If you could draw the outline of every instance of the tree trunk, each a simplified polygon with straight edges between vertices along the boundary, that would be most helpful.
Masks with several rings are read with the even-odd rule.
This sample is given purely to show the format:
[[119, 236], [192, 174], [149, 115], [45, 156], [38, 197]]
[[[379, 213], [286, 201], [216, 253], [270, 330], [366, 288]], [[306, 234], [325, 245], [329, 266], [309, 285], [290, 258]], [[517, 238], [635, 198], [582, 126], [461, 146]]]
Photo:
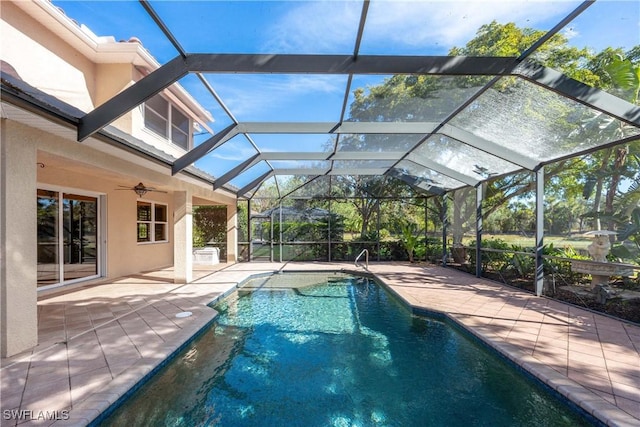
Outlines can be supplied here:
[[[613, 168], [613, 172], [610, 186], [605, 197], [605, 214], [610, 217], [614, 212], [614, 201], [618, 188], [621, 176], [620, 172], [626, 162], [628, 151], [628, 147], [617, 148]], [[612, 230], [615, 226], [615, 221], [609, 217], [607, 229]], [[614, 234], [609, 237], [613, 243], [614, 238]]]
[[608, 165], [609, 160], [611, 156], [612, 149], [610, 148], [606, 150], [603, 158], [600, 169], [598, 170], [595, 196], [594, 199], [594, 213], [596, 216], [596, 230], [601, 230], [600, 209], [601, 201], [602, 197], [602, 193], [604, 182], [604, 173]]
[[373, 210], [371, 204], [367, 199], [363, 198], [359, 201], [353, 201], [354, 205], [360, 214], [362, 219], [361, 226], [360, 234], [361, 238], [367, 234], [368, 226], [369, 221]]

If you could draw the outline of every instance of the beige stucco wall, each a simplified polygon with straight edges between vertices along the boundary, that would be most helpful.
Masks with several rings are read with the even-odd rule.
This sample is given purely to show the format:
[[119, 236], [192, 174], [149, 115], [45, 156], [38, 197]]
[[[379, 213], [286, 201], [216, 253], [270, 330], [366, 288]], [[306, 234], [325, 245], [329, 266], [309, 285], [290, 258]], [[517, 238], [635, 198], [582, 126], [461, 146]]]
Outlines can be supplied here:
[[[94, 100], [96, 107], [109, 100], [116, 94], [122, 91], [134, 83], [133, 68], [131, 64], [95, 64], [95, 75], [89, 77], [93, 79], [96, 90]], [[127, 133], [132, 134], [134, 128], [131, 113], [127, 113], [114, 121], [112, 125]]]
[[[173, 191], [188, 189], [194, 196], [207, 199], [219, 204], [234, 204], [234, 198], [210, 191], [212, 186], [205, 184], [191, 184], [178, 177], [171, 176], [167, 166], [164, 171], [157, 164], [140, 160], [136, 163], [96, 150], [94, 142], [80, 144], [9, 120], [10, 142], [16, 142], [27, 138], [37, 142], [38, 160], [45, 164], [44, 168], [37, 168], [34, 161], [33, 169], [37, 171], [37, 181], [40, 188], [75, 190], [106, 195], [107, 209], [106, 239], [107, 251], [107, 277], [116, 277], [173, 265], [174, 238], [173, 233]], [[137, 243], [136, 228], [137, 200], [167, 204], [169, 216], [169, 241], [164, 243]], [[118, 190], [119, 186], [133, 186], [139, 182], [165, 190], [168, 193], [154, 192], [148, 193], [141, 199], [131, 190]], [[109, 147], [113, 153], [117, 153], [117, 148]], [[30, 197], [35, 198], [35, 187]], [[35, 211], [36, 205], [33, 201], [31, 206]], [[35, 233], [32, 237], [35, 243]]]
[[0, 327], [0, 354], [4, 357], [18, 353], [37, 344], [37, 310], [36, 273], [36, 225], [37, 221], [35, 197], [36, 171], [36, 148], [37, 139], [30, 133], [13, 134], [11, 121], [3, 119], [0, 122], [0, 230]]
[[[89, 112], [133, 84], [143, 76], [131, 63], [94, 63], [10, 1], [0, 1], [1, 14], [0, 27], [0, 58], [14, 67], [22, 80], [42, 91], [84, 111]], [[183, 155], [185, 151], [144, 128], [144, 120], [141, 107], [136, 107], [110, 124], [177, 158]], [[115, 49], [119, 46], [130, 52], [131, 43], [115, 43]]]
[[227, 262], [231, 263], [236, 262], [238, 257], [237, 253], [238, 233], [238, 225], [237, 204], [227, 205]]
[[0, 5], [1, 9], [0, 34], [1, 52], [2, 60], [12, 65], [23, 80], [35, 87], [84, 111], [90, 111], [95, 107], [92, 99], [95, 93], [94, 80], [94, 64], [85, 57], [79, 54], [60, 38], [49, 31], [33, 18], [29, 16], [14, 4], [3, 0]]
[[[135, 178], [123, 176], [120, 180], [111, 180], [107, 178], [96, 179], [97, 176], [75, 170], [61, 168], [48, 162], [46, 153], [40, 152], [40, 158], [46, 166], [38, 170], [38, 187], [45, 189], [61, 189], [65, 191], [70, 191], [98, 193], [106, 196], [106, 210], [107, 214], [106, 231], [107, 254], [106, 277], [116, 277], [169, 266], [173, 265], [173, 235], [169, 226], [169, 241], [160, 243], [138, 243], [136, 238], [137, 200], [167, 204], [169, 214], [172, 210], [170, 197], [162, 193], [149, 193], [141, 199], [131, 190], [118, 190], [120, 185], [136, 185]], [[173, 220], [169, 217], [169, 223]]]
[[174, 242], [173, 246], [174, 252], [174, 283], [189, 283], [192, 279], [192, 231], [193, 227], [192, 220], [193, 209], [191, 191], [176, 191], [173, 196], [174, 206], [173, 214], [174, 224]]
[[[213, 192], [211, 184], [183, 174], [172, 175], [169, 165], [93, 138], [80, 143], [76, 142], [76, 129], [65, 129], [31, 116], [17, 115], [17, 119], [10, 116], [2, 120], [2, 161], [0, 171], [2, 179], [0, 240], [2, 244], [2, 291], [0, 302], [2, 325], [2, 355], [7, 356], [27, 349], [37, 343], [37, 215], [36, 192], [38, 188], [95, 195], [105, 201], [106, 216], [102, 239], [105, 246], [103, 276], [114, 278], [173, 265], [176, 243], [180, 250], [184, 268], [188, 268], [189, 236], [190, 224], [182, 221], [174, 228], [174, 214], [191, 203], [186, 199], [176, 206], [176, 194], [210, 204], [236, 205], [236, 196], [220, 191]], [[84, 111], [90, 111], [140, 78], [140, 71], [129, 60], [145, 66], [152, 63], [137, 43], [112, 43], [107, 50], [118, 50], [117, 55], [104, 57], [100, 52], [87, 51], [74, 37], [80, 37], [71, 23], [70, 38], [59, 37], [23, 10], [29, 10], [36, 16], [44, 12], [36, 7], [51, 8], [49, 4], [22, 3], [18, 6], [12, 2], [0, 0], [0, 58], [12, 66], [20, 77], [30, 85]], [[165, 191], [148, 193], [142, 200], [167, 204], [169, 238], [167, 242], [138, 244], [136, 232], [137, 196], [132, 190], [119, 190], [120, 186], [133, 186], [140, 182]], [[184, 151], [142, 129], [144, 124], [141, 107], [137, 107], [116, 120], [113, 125], [176, 157], [182, 156]], [[40, 128], [32, 127], [14, 120], [23, 120]], [[181, 233], [180, 242], [176, 239], [175, 232]], [[44, 163], [44, 168], [37, 167], [37, 162]], [[58, 25], [59, 31], [70, 30]]]

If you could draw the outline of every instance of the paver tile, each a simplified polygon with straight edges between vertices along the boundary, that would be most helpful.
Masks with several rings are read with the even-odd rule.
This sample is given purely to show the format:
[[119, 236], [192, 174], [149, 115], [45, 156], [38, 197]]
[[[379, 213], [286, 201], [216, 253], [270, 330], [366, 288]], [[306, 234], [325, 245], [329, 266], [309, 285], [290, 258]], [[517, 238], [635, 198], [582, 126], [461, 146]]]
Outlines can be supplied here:
[[[221, 266], [217, 272], [200, 269], [194, 272], [195, 281], [187, 285], [173, 283], [173, 274], [170, 268], [115, 280], [99, 286], [89, 286], [42, 298], [38, 307], [41, 344], [32, 350], [2, 361], [2, 403], [20, 409], [49, 409], [77, 407], [77, 412], [71, 411], [71, 424], [84, 425], [112, 403], [213, 317], [214, 311], [204, 305], [232, 289], [249, 275], [284, 270], [310, 271], [351, 269], [352, 265], [337, 263], [245, 263]], [[432, 311], [445, 313], [514, 360], [538, 375], [552, 387], [565, 393], [585, 405], [601, 419], [624, 425], [640, 424], [640, 327], [611, 319], [546, 298], [541, 298], [449, 269], [400, 263], [372, 263], [369, 269], [410, 304]], [[192, 311], [192, 317], [177, 319], [174, 315], [182, 311]]]

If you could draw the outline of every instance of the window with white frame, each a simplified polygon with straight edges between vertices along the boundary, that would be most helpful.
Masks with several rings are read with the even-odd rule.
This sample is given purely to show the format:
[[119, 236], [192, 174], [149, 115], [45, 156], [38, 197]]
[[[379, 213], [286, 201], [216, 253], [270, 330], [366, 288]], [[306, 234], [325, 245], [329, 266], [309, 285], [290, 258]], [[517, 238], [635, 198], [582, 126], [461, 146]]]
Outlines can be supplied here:
[[137, 204], [137, 241], [140, 243], [166, 242], [168, 239], [167, 205], [152, 202], [138, 201]]
[[169, 140], [174, 144], [185, 149], [189, 149], [190, 131], [190, 122], [189, 118], [160, 95], [156, 95], [144, 103], [144, 119], [145, 127], [150, 130]]

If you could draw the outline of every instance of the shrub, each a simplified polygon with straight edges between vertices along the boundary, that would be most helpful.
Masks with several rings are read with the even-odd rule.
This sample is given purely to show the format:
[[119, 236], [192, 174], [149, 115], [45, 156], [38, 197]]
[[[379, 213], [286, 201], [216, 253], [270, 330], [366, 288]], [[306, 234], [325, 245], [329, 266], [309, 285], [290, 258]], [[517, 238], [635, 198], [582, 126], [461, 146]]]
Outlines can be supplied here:
[[[512, 257], [512, 249], [510, 244], [501, 239], [487, 239], [482, 241], [482, 249], [491, 249], [500, 251], [501, 252], [485, 251], [481, 251], [481, 263], [483, 272], [490, 269], [494, 271], [500, 271], [508, 265]], [[475, 250], [471, 250], [469, 254], [471, 264], [473, 265], [477, 264]], [[473, 241], [468, 245], [475, 248], [477, 241]]]

